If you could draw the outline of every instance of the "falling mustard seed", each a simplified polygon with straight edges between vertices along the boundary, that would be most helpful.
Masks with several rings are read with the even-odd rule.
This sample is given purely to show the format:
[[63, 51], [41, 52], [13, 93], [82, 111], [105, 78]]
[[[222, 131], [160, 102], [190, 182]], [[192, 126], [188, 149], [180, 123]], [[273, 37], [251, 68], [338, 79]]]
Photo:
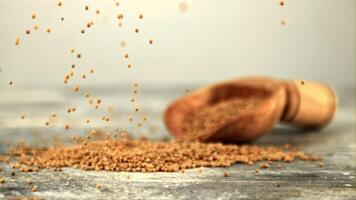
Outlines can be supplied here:
[[24, 116], [23, 114], [21, 117], [22, 120], [26, 118], [25, 114]]
[[31, 33], [30, 30], [26, 30], [26, 32], [24, 32], [28, 35]]
[[45, 123], [45, 126], [49, 126], [49, 122], [47, 120]]
[[36, 30], [40, 29], [39, 28], [39, 26], [38, 25], [34, 25], [33, 29]]
[[31, 189], [32, 192], [36, 192], [38, 190], [37, 186], [33, 186]]
[[139, 19], [143, 19], [143, 15], [141, 13], [139, 16]]
[[94, 69], [90, 69], [89, 73], [90, 72], [92, 74], [93, 74], [95, 70]]
[[78, 60], [79, 59], [81, 58], [81, 54], [79, 52], [77, 55]]
[[62, 6], [62, 2], [60, 0], [57, 4], [58, 7]]
[[129, 69], [133, 67], [132, 66], [131, 64], [128, 64], [128, 67]]
[[86, 12], [87, 11], [89, 10], [89, 6], [87, 4], [85, 7]]
[[100, 10], [98, 8], [96, 11], [97, 16], [98, 15], [100, 14]]
[[82, 79], [86, 79], [86, 75], [84, 73], [82, 76]]
[[284, 6], [285, 4], [286, 3], [282, 0], [279, 2], [280, 7], [281, 6]]
[[14, 82], [13, 81], [9, 81], [9, 85], [13, 85]]
[[75, 51], [74, 47], [73, 49], [72, 47], [70, 50], [70, 53], [74, 53]]
[[82, 28], [81, 33], [84, 34], [85, 32], [84, 28], [83, 30]]
[[50, 27], [49, 29], [48, 27], [46, 30], [46, 33], [50, 33], [51, 31]]
[[149, 41], [149, 44], [153, 44], [153, 40], [151, 38]]
[[75, 68], [75, 64], [72, 64], [71, 67], [73, 70]]
[[67, 130], [70, 128], [69, 124], [65, 124], [64, 128]]
[[138, 27], [137, 29], [136, 27], [134, 31], [136, 32], [134, 33], [136, 33], [140, 32], [139, 31]]
[[32, 14], [31, 18], [34, 19], [36, 18], [36, 14]]
[[80, 90], [79, 86], [74, 86], [73, 89], [74, 92], [78, 92]]
[[15, 44], [17, 47], [20, 43], [20, 39], [21, 38], [17, 37], [15, 39]]

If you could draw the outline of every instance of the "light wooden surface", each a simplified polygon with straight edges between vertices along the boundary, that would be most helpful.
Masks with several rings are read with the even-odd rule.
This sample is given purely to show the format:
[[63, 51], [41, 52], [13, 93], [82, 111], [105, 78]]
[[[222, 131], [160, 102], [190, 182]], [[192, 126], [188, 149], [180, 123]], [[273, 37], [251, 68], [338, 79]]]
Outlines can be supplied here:
[[[54, 172], [49, 170], [33, 173], [20, 173], [4, 164], [0, 164], [3, 170], [0, 175], [6, 178], [6, 183], [0, 185], [0, 199], [9, 197], [22, 196], [35, 196], [47, 199], [352, 199], [356, 199], [355, 112], [355, 87], [346, 87], [337, 89], [340, 99], [340, 107], [335, 119], [330, 126], [319, 132], [309, 132], [281, 127], [276, 128], [272, 133], [260, 139], [256, 143], [264, 145], [268, 144], [281, 145], [288, 143], [305, 151], [323, 157], [324, 161], [324, 167], [319, 167], [319, 162], [307, 162], [281, 163], [282, 168], [277, 170], [277, 163], [272, 164], [270, 168], [261, 170], [259, 174], [254, 172], [258, 166], [236, 165], [226, 168], [207, 168], [187, 170], [183, 173], [161, 173], [89, 172], [67, 168], [60, 172]], [[67, 93], [61, 93], [61, 98], [54, 98], [57, 100], [38, 103], [34, 102], [23, 103], [14, 101], [9, 103], [0, 103], [0, 151], [5, 152], [8, 142], [26, 141], [35, 144], [41, 144], [55, 133], [61, 133], [62, 138], [76, 134], [83, 134], [84, 127], [79, 119], [89, 114], [89, 111], [79, 112], [77, 116], [73, 117], [73, 121], [78, 120], [70, 131], [64, 132], [60, 122], [49, 128], [44, 128], [40, 125], [45, 114], [63, 109], [67, 106], [65, 102]], [[140, 131], [132, 125], [127, 125], [127, 115], [132, 111], [121, 109], [113, 121], [113, 123], [132, 130], [136, 133], [140, 132], [153, 139], [163, 138], [169, 136], [162, 125], [161, 116], [165, 104], [174, 98], [184, 93], [185, 88], [167, 89], [147, 89], [141, 102], [146, 108], [146, 113], [150, 116], [149, 125], [145, 125]], [[122, 104], [119, 99], [126, 94], [118, 94], [119, 89], [107, 92], [101, 90], [101, 95], [105, 96], [106, 102], [116, 102]], [[19, 113], [25, 110], [29, 113], [32, 113], [28, 123], [19, 121]], [[33, 179], [33, 185], [38, 186], [38, 192], [31, 192], [31, 187], [25, 182], [29, 178]], [[97, 183], [102, 185], [101, 189], [95, 189]], [[16, 172], [16, 176], [11, 177], [12, 170]], [[224, 177], [224, 172], [229, 173], [230, 177]]]

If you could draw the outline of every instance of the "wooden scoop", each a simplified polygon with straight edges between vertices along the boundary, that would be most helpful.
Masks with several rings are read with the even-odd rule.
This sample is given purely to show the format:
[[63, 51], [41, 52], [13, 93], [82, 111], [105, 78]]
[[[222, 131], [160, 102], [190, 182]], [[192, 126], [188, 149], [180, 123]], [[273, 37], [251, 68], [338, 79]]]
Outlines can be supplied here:
[[253, 77], [249, 78], [236, 79], [215, 84], [210, 85], [193, 92], [186, 96], [172, 103], [167, 109], [164, 117], [167, 128], [179, 139], [197, 140], [206, 142], [211, 141], [238, 142], [251, 141], [267, 133], [279, 122], [285, 122], [305, 128], [321, 128], [327, 125], [333, 118], [337, 106], [337, 99], [333, 91], [326, 85], [318, 83], [305, 81], [295, 81], [275, 79], [266, 77]]

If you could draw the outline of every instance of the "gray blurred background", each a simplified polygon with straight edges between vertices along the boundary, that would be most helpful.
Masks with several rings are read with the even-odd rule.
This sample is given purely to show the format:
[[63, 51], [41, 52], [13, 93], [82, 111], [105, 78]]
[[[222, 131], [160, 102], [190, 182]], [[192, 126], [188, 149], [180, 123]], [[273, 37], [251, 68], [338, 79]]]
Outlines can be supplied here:
[[[18, 132], [25, 130], [18, 127], [36, 127], [42, 130], [44, 122], [48, 120], [51, 113], [58, 113], [58, 119], [52, 119], [50, 127], [59, 132], [63, 131], [63, 123], [71, 123], [71, 130], [96, 127], [122, 127], [145, 133], [162, 128], [161, 115], [167, 103], [184, 94], [186, 89], [193, 89], [204, 84], [228, 78], [250, 75], [267, 75], [286, 78], [322, 81], [336, 88], [342, 88], [354, 93], [355, 89], [355, 0], [286, 0], [284, 6], [280, 6], [278, 0], [189, 0], [184, 1], [144, 0], [134, 0], [120, 1], [119, 7], [112, 0], [94, 1], [65, 0], [60, 8], [55, 0], [0, 0], [0, 128], [13, 128]], [[103, 98], [103, 105], [98, 111], [89, 106], [84, 96], [84, 92], [89, 92], [98, 98]], [[71, 64], [76, 64], [75, 75], [68, 85], [63, 84], [63, 76], [69, 72]], [[134, 106], [130, 101], [133, 82], [138, 82], [140, 90]], [[114, 108], [108, 113], [113, 118], [111, 126], [101, 121], [101, 116], [106, 115], [109, 107]], [[81, 80], [79, 75], [87, 72], [94, 67], [96, 72], [85, 80]], [[78, 111], [71, 115], [66, 114], [66, 109], [71, 106], [76, 106]], [[152, 116], [139, 129], [137, 125], [145, 115]], [[73, 47], [83, 58], [78, 59], [68, 51]], [[117, 26], [119, 22], [116, 15], [123, 12], [122, 28]], [[73, 93], [71, 88], [77, 84], [81, 89], [79, 93]], [[85, 24], [90, 21], [94, 22], [93, 28], [87, 29]], [[16, 37], [20, 37], [20, 45], [16, 46], [14, 41]], [[132, 110], [138, 106], [142, 108], [140, 113], [136, 113]], [[89, 125], [82, 121], [87, 118], [93, 119]], [[129, 116], [134, 117], [134, 123], [126, 121]], [[126, 52], [130, 55], [129, 59], [122, 58]], [[32, 30], [35, 25], [39, 25], [39, 31]], [[31, 35], [24, 34], [27, 29], [31, 30]], [[45, 33], [46, 28], [51, 28], [51, 33]], [[27, 115], [25, 120], [20, 119], [20, 115]], [[133, 65], [132, 69], [126, 68], [129, 63]], [[85, 5], [89, 5], [89, 11], [84, 10]], [[153, 46], [148, 43], [149, 39], [154, 41]], [[139, 13], [144, 15], [143, 19], [138, 18]], [[140, 29], [139, 33], [134, 32], [135, 27]], [[96, 14], [96, 9], [100, 9], [100, 15]], [[80, 33], [81, 29], [85, 29], [85, 34]], [[354, 102], [352, 99], [341, 103]], [[31, 19], [33, 13], [38, 17]], [[9, 81], [13, 81], [14, 85], [9, 85]], [[122, 48], [122, 41], [127, 45]]]

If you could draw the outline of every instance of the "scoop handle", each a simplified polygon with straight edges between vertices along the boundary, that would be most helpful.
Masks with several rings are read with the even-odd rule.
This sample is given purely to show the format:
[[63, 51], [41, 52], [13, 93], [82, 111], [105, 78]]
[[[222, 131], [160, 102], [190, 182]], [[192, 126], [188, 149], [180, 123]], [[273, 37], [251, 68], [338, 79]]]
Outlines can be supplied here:
[[321, 83], [308, 81], [298, 80], [293, 81], [285, 81], [284, 83], [286, 87], [287, 95], [287, 101], [284, 113], [281, 120], [282, 121], [298, 126], [306, 128], [322, 128], [329, 124], [333, 118], [336, 112], [337, 108], [338, 100], [336, 95], [334, 91], [327, 85]]

